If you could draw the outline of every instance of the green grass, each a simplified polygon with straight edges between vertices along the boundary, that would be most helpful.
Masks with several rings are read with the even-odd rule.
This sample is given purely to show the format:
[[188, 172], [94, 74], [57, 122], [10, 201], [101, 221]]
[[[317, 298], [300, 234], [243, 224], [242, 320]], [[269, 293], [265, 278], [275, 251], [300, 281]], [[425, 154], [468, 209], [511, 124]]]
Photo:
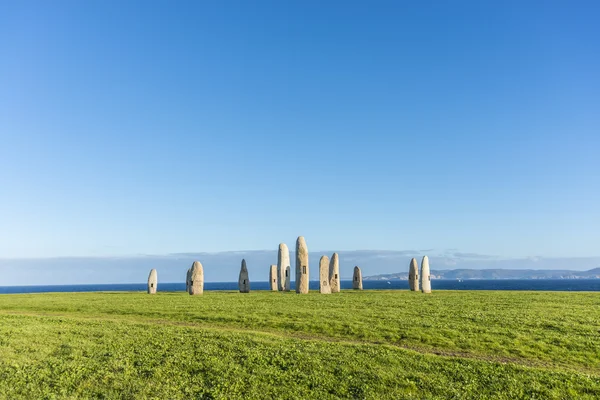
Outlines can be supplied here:
[[165, 399], [186, 398], [470, 398], [600, 398], [600, 293], [583, 293], [482, 291], [437, 291], [430, 295], [403, 291], [347, 291], [331, 295], [259, 292], [250, 293], [208, 292], [196, 298], [182, 293], [160, 293], [154, 296], [138, 293], [100, 293], [0, 295], [0, 398], [158, 398]]

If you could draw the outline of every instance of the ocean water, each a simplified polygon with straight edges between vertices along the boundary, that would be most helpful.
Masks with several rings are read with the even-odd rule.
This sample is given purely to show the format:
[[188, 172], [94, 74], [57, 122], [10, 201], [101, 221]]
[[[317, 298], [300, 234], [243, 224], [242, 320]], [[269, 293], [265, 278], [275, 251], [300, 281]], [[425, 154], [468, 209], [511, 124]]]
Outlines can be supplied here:
[[[432, 280], [432, 290], [520, 290], [543, 291], [600, 291], [600, 279], [549, 279], [527, 280], [510, 280]], [[146, 291], [146, 282], [137, 284], [97, 284], [75, 285], [25, 286], [0, 286], [0, 294], [21, 293], [66, 292], [126, 291]], [[363, 285], [364, 289], [408, 290], [408, 282], [395, 280], [389, 281], [374, 281], [364, 280]], [[224, 290], [234, 291], [238, 290], [237, 282], [207, 282], [203, 289], [207, 291], [217, 291]], [[185, 291], [185, 283], [159, 283], [158, 291]], [[251, 282], [251, 290], [269, 290], [269, 282]], [[352, 289], [352, 280], [342, 280], [341, 285], [342, 289]], [[319, 281], [310, 281], [310, 290], [319, 290]]]

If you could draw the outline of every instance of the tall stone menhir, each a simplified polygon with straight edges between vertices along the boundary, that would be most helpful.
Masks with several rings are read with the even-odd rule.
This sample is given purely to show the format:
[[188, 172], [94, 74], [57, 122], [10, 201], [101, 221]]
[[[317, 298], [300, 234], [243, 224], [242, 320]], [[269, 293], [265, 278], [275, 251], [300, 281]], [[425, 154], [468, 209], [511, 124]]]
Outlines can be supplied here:
[[188, 292], [191, 295], [202, 295], [203, 293], [204, 276], [203, 271], [203, 267], [201, 263], [197, 261], [195, 261], [189, 271], [189, 275]]
[[279, 245], [278, 256], [277, 272], [278, 278], [278, 291], [290, 291], [291, 284], [290, 283], [291, 279], [290, 258], [289, 254], [289, 250], [286, 244], [282, 243]]
[[329, 283], [329, 257], [323, 255], [320, 260], [319, 266], [320, 292], [322, 294], [331, 294], [331, 287]]
[[239, 287], [239, 291], [242, 293], [249, 293], [250, 291], [250, 283], [249, 278], [248, 271], [245, 259], [243, 259], [241, 263], [241, 268], [240, 270], [238, 283]]
[[150, 272], [148, 279], [148, 283], [147, 292], [149, 294], [156, 294], [157, 290], [157, 270], [153, 268]]
[[339, 293], [340, 291], [339, 265], [339, 257], [337, 253], [333, 253], [330, 261], [329, 272], [329, 280], [332, 293]]
[[419, 269], [417, 261], [415, 258], [412, 258], [409, 268], [409, 287], [411, 291], [418, 291], [419, 289], [419, 273], [418, 271]]
[[357, 266], [354, 267], [353, 280], [353, 289], [358, 290], [363, 290], [362, 276], [361, 269]]
[[309, 290], [309, 257], [307, 246], [304, 237], [298, 236], [296, 243], [296, 267], [295, 265], [296, 273], [296, 293], [301, 294], [307, 294]]
[[269, 278], [270, 286], [271, 291], [277, 291], [278, 289], [278, 285], [277, 266], [275, 265], [271, 265], [270, 268]]
[[427, 256], [424, 256], [422, 260], [421, 267], [421, 289], [423, 293], [431, 293], [431, 279], [430, 272], [429, 261]]

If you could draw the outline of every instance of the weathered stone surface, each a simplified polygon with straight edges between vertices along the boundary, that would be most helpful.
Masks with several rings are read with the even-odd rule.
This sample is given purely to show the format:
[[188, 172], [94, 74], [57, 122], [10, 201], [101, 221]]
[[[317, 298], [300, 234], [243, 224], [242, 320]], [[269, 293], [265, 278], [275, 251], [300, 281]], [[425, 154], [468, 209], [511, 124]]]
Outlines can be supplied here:
[[412, 258], [409, 268], [409, 286], [411, 291], [418, 291], [419, 289], [419, 269], [417, 260], [414, 258]]
[[328, 256], [321, 256], [319, 265], [320, 287], [320, 294], [331, 294], [331, 287], [329, 283], [329, 265], [330, 261]]
[[309, 258], [308, 249], [304, 237], [298, 236], [296, 243], [296, 293], [303, 294], [308, 293], [309, 289]]
[[275, 265], [271, 265], [270, 267], [269, 280], [270, 284], [270, 288], [273, 292], [278, 290], [278, 281], [277, 266]]
[[353, 289], [358, 290], [363, 290], [363, 286], [361, 269], [357, 266], [354, 267], [353, 280]]
[[153, 268], [150, 272], [148, 279], [148, 286], [147, 290], [148, 294], [155, 294], [157, 291], [157, 286], [158, 282], [157, 275], [157, 270]]
[[291, 266], [288, 265], [285, 269], [285, 278], [284, 291], [289, 292], [291, 289]]
[[192, 265], [190, 270], [189, 287], [189, 295], [202, 295], [203, 293], [204, 278], [203, 267], [201, 263], [196, 260]]
[[431, 293], [431, 279], [430, 272], [429, 261], [427, 256], [424, 256], [421, 263], [421, 289], [423, 293]]
[[291, 279], [290, 272], [290, 261], [289, 250], [286, 244], [282, 243], [279, 245], [278, 258], [277, 270], [278, 278], [278, 290], [283, 291], [290, 291], [290, 283]]
[[329, 272], [329, 280], [332, 293], [340, 293], [340, 282], [341, 280], [339, 274], [339, 257], [337, 253], [333, 253], [330, 261]]
[[242, 293], [249, 293], [250, 291], [250, 282], [249, 278], [248, 271], [245, 259], [243, 259], [241, 263], [241, 268], [240, 270], [238, 283], [239, 287], [239, 291]]

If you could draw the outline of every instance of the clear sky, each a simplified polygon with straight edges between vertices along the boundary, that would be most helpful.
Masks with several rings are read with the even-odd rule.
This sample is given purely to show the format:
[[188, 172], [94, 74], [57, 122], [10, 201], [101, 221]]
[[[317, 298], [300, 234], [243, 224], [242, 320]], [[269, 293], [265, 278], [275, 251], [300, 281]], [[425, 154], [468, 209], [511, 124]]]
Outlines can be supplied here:
[[310, 249], [452, 249], [508, 257], [600, 256], [600, 1], [519, 1], [294, 1], [52, 1], [4, 1], [0, 3], [0, 257], [101, 256], [270, 249], [304, 234]]

